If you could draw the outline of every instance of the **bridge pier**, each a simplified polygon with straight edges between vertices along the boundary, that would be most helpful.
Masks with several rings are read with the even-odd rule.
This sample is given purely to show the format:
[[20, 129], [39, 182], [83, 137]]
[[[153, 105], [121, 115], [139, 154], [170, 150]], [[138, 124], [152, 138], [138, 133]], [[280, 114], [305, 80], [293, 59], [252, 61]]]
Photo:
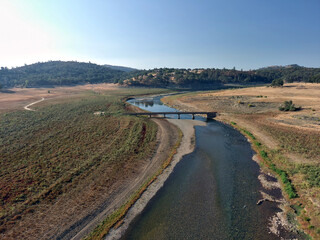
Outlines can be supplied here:
[[195, 115], [193, 113], [192, 115], [192, 119], [194, 120], [195, 119]]
[[180, 119], [180, 114], [178, 114], [178, 119]]
[[216, 113], [214, 112], [210, 112], [208, 113], [207, 114], [207, 119], [212, 119], [216, 117]]

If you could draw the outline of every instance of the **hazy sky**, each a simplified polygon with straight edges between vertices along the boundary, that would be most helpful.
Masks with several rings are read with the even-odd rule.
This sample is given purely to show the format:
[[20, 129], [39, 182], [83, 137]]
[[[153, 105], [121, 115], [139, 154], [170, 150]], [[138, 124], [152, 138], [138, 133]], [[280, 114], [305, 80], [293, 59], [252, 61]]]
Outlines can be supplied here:
[[185, 68], [208, 67], [251, 69], [273, 65], [285, 65], [294, 63], [312, 67], [320, 67], [320, 0], [0, 0], [0, 66], [19, 66], [40, 61], [57, 60], [73, 60], [105, 64], [121, 65], [145, 69], [157, 67], [181, 67]]

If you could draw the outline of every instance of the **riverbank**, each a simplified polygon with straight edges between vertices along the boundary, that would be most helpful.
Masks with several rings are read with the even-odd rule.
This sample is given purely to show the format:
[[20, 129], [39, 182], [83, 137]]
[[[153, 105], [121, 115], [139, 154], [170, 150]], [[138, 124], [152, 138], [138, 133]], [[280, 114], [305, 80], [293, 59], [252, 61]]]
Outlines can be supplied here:
[[[157, 131], [157, 124], [145, 118], [138, 118], [119, 115], [101, 116], [93, 115], [95, 111], [120, 112], [128, 111], [122, 101], [124, 97], [133, 94], [141, 94], [156, 93], [160, 90], [140, 89], [97, 89], [95, 84], [90, 90], [68, 89], [51, 89], [49, 93], [47, 89], [26, 89], [10, 93], [0, 94], [0, 103], [9, 102], [9, 105], [3, 104], [0, 115], [0, 133], [3, 143], [0, 147], [2, 174], [0, 178], [1, 194], [3, 202], [1, 208], [0, 239], [70, 239], [84, 228], [88, 229], [87, 225], [107, 213], [108, 209], [112, 211], [125, 202], [149, 177], [153, 175], [167, 158], [179, 137], [177, 128], [164, 120], [162, 130]], [[40, 99], [32, 93], [51, 94], [55, 96], [58, 92], [62, 94], [39, 103], [33, 108], [37, 111], [24, 111], [22, 107], [32, 99]], [[161, 153], [164, 159], [152, 161], [160, 143], [165, 144]], [[164, 137], [166, 131], [168, 136]]]
[[[316, 238], [319, 233], [319, 197], [319, 188], [314, 183], [312, 186], [309, 173], [317, 168], [319, 160], [319, 156], [315, 154], [318, 149], [320, 140], [319, 135], [319, 125], [317, 121], [320, 108], [319, 102], [320, 90], [319, 86], [315, 84], [289, 84], [283, 88], [277, 89], [264, 87], [244, 89], [192, 93], [164, 98], [163, 102], [180, 110], [189, 111], [199, 110], [206, 111], [217, 111], [220, 115], [215, 119], [245, 130], [249, 135], [243, 132], [249, 139], [251, 134], [256, 140], [257, 144], [266, 148], [262, 151], [268, 152], [268, 156], [277, 169], [281, 169], [285, 172], [287, 181], [292, 182], [294, 189], [297, 193], [299, 197], [291, 198], [285, 193], [286, 204], [281, 204], [282, 208], [285, 212], [283, 216], [272, 220], [272, 222], [278, 223], [280, 218], [285, 222], [284, 220], [289, 219], [289, 224], [297, 224], [296, 219], [298, 219], [300, 227], [309, 234]], [[301, 112], [283, 113], [278, 110], [278, 106], [286, 100], [290, 100], [291, 98], [296, 105], [300, 105], [304, 108]], [[271, 171], [267, 167], [262, 167], [266, 173]], [[262, 158], [260, 156], [259, 164], [265, 165]], [[285, 184], [281, 183], [282, 189], [284, 189]], [[305, 153], [299, 152], [304, 148]]]
[[106, 237], [106, 239], [119, 239], [124, 233], [133, 219], [142, 211], [150, 200], [157, 192], [163, 185], [166, 180], [169, 176], [178, 162], [180, 161], [183, 156], [192, 152], [194, 148], [194, 126], [203, 126], [207, 123], [193, 120], [186, 120], [168, 119], [167, 121], [176, 126], [180, 129], [183, 135], [180, 144], [175, 153], [170, 163], [163, 171], [144, 192], [136, 202], [130, 209], [122, 221], [120, 226], [117, 225], [115, 228], [111, 229], [109, 233]]

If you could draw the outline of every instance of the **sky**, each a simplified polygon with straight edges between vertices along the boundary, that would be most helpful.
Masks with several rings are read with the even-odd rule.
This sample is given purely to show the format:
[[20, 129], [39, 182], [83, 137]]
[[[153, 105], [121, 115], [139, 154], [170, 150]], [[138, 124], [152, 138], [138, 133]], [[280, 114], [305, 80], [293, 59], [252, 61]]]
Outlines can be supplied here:
[[53, 60], [90, 62], [100, 64], [118, 65], [144, 69], [167, 67], [182, 68], [232, 68], [248, 70], [267, 66], [295, 64], [311, 67], [320, 67], [320, 0], [0, 0], [0, 66], [14, 67], [32, 63]]

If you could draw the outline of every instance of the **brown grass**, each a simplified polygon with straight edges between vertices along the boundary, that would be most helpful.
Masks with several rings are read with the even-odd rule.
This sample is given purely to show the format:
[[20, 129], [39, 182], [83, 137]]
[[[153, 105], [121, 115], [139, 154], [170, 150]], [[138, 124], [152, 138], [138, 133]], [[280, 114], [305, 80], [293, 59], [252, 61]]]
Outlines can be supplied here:
[[[180, 96], [174, 96], [164, 99], [164, 102], [184, 110], [192, 110], [217, 111], [219, 115], [217, 119], [228, 123], [232, 122], [236, 122], [239, 127], [244, 128], [253, 133], [257, 140], [263, 144], [271, 150], [272, 161], [280, 168], [288, 172], [290, 178], [299, 195], [298, 199], [290, 200], [292, 204], [302, 204], [304, 208], [301, 215], [298, 218], [303, 229], [317, 239], [320, 238], [318, 228], [320, 233], [320, 187], [314, 184], [317, 183], [316, 172], [320, 170], [320, 84], [298, 83], [286, 84], [283, 88], [257, 87], [217, 91], [210, 91], [199, 93], [191, 93]], [[282, 112], [277, 109], [283, 102], [291, 99], [295, 105], [303, 107], [301, 111], [293, 112]], [[308, 223], [303, 219], [307, 217], [311, 219]]]
[[42, 102], [33, 107], [37, 110], [33, 112], [23, 110], [24, 102], [32, 99], [32, 95], [39, 91], [46, 95], [47, 90], [27, 89], [25, 95], [18, 92], [16, 97], [12, 95], [6, 100], [12, 104], [6, 106], [0, 116], [0, 194], [1, 198], [0, 207], [0, 239], [44, 239], [58, 236], [73, 225], [101, 207], [113, 204], [117, 195], [135, 183], [139, 184], [140, 175], [147, 177], [157, 171], [151, 168], [146, 176], [143, 172], [150, 162], [157, 141], [156, 137], [157, 125], [146, 118], [141, 118], [117, 115], [103, 116], [94, 116], [94, 112], [99, 110], [113, 113], [131, 110], [122, 101], [123, 97], [136, 94], [144, 94], [152, 90], [144, 90], [114, 89], [106, 91], [98, 90], [88, 91], [82, 86], [79, 91], [72, 88], [63, 88], [61, 94], [47, 101]]
[[[40, 99], [43, 97], [48, 100], [48, 99], [52, 100], [61, 98], [61, 101], [64, 102], [66, 98], [73, 98], [84, 92], [89, 91], [100, 93], [107, 91], [119, 90], [119, 86], [116, 84], [111, 84], [104, 83], [100, 84], [90, 84], [80, 85], [72, 87], [66, 87], [34, 88], [13, 88], [6, 91], [0, 91], [0, 113], [5, 112], [23, 109], [23, 107], [30, 103]], [[50, 91], [50, 93], [47, 92]]]

